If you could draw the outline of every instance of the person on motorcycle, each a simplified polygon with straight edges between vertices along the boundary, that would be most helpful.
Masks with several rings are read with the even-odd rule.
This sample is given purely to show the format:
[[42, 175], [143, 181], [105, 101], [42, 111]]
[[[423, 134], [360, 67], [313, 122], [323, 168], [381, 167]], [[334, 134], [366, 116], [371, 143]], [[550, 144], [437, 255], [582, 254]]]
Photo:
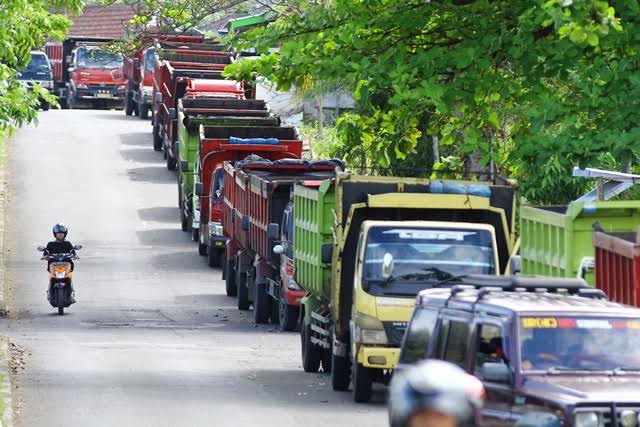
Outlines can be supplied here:
[[438, 360], [425, 360], [404, 370], [394, 373], [389, 390], [389, 417], [391, 427], [478, 427], [481, 411], [485, 396], [484, 388], [480, 380], [454, 365], [450, 363]]
[[[79, 259], [72, 243], [66, 240], [68, 229], [63, 223], [57, 223], [52, 229], [55, 240], [49, 242], [46, 247], [44, 252], [46, 255], [53, 254], [72, 254], [74, 258]], [[71, 265], [71, 272], [74, 268], [74, 264], [72, 258], [67, 260]], [[47, 267], [47, 271], [49, 271], [50, 264], [54, 261], [49, 260]]]

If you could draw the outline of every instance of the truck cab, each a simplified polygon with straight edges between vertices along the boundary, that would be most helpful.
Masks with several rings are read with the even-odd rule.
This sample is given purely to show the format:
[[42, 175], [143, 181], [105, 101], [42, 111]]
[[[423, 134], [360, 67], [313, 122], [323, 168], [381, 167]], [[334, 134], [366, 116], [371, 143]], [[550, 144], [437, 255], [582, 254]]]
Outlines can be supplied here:
[[[51, 64], [48, 57], [45, 52], [39, 51], [32, 51], [30, 62], [24, 69], [19, 72], [18, 77], [19, 82], [29, 88], [36, 84], [51, 92], [53, 89], [53, 77]], [[41, 99], [40, 104], [41, 108], [45, 111], [49, 109], [49, 103]]]
[[367, 401], [373, 381], [385, 382], [397, 363], [404, 331], [413, 311], [415, 297], [423, 288], [458, 279], [461, 275], [484, 274], [497, 275], [499, 271], [496, 239], [493, 227], [486, 224], [459, 223], [428, 221], [366, 221], [362, 223], [358, 242], [357, 257], [354, 280], [353, 306], [350, 324], [353, 386], [357, 396]]
[[126, 87], [123, 70], [123, 54], [109, 51], [97, 45], [79, 45], [72, 52], [69, 67], [68, 97], [67, 101], [69, 108], [73, 108], [85, 102], [94, 107], [101, 105], [120, 105], [124, 98]]

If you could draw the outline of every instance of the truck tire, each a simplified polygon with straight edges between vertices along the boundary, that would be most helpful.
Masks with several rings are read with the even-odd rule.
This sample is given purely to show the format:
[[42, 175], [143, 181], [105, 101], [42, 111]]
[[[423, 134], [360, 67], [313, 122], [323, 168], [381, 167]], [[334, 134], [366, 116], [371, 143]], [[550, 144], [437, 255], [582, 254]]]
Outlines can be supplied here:
[[285, 298], [282, 295], [278, 303], [279, 323], [281, 331], [294, 331], [298, 323], [299, 307], [290, 305], [288, 305]]
[[250, 306], [248, 295], [248, 289], [246, 281], [247, 277], [246, 273], [241, 273], [236, 269], [236, 277], [237, 297], [238, 309], [243, 311], [249, 310]]
[[237, 288], [235, 278], [236, 280], [236, 273], [234, 263], [235, 262], [228, 260], [224, 263], [225, 275], [225, 285], [226, 295], [230, 297], [237, 297]]
[[347, 357], [338, 356], [332, 353], [331, 354], [331, 381], [333, 390], [338, 391], [347, 391], [349, 387], [350, 381], [351, 372], [350, 365], [350, 359]]
[[166, 149], [166, 163], [167, 169], [171, 171], [175, 171], [176, 170], [177, 162], [176, 158], [172, 157], [170, 151]]
[[208, 259], [208, 263], [209, 267], [214, 268], [220, 268], [221, 264], [222, 256], [222, 251], [221, 251], [216, 248], [209, 246], [207, 251]]
[[271, 299], [267, 293], [266, 284], [260, 284], [256, 283], [254, 286], [254, 295], [253, 304], [254, 308], [253, 312], [254, 322], [257, 323], [267, 323], [269, 319], [271, 312]]
[[128, 92], [125, 97], [125, 108], [124, 108], [126, 116], [132, 116], [134, 112], [135, 108], [135, 104], [133, 98], [133, 94], [130, 92]]
[[207, 256], [207, 245], [202, 243], [198, 242], [198, 252], [200, 256]]
[[301, 352], [303, 368], [305, 372], [314, 373], [319, 371], [321, 361], [319, 348], [311, 342], [311, 324], [306, 324], [303, 319], [303, 323], [301, 327]]
[[155, 124], [153, 126], [153, 147], [155, 151], [162, 151], [164, 143], [163, 140], [162, 136], [160, 134], [160, 129], [159, 125]]
[[192, 240], [196, 242], [199, 242], [199, 229], [197, 228], [193, 228], [192, 226]]
[[280, 321], [279, 306], [279, 302], [276, 300], [271, 296], [270, 297], [270, 323], [274, 325], [279, 325]]
[[180, 210], [180, 215], [181, 227], [182, 231], [186, 231], [185, 232], [189, 231], [190, 222], [189, 221], [188, 217], [185, 215], [184, 210], [182, 207]]
[[148, 104], [144, 103], [139, 103], [138, 106], [138, 115], [141, 120], [147, 120], [149, 116], [149, 108]]
[[353, 367], [352, 378], [353, 393], [354, 401], [358, 403], [366, 403], [370, 401], [372, 393], [372, 379], [373, 373], [371, 368], [368, 368], [355, 361], [352, 364]]

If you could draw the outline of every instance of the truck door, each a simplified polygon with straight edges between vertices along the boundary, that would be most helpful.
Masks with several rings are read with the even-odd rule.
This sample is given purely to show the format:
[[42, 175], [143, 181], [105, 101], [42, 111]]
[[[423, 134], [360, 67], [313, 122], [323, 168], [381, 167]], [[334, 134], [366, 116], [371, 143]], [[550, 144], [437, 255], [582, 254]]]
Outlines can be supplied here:
[[514, 396], [511, 379], [498, 381], [484, 378], [483, 369], [489, 366], [503, 365], [505, 369], [509, 367], [508, 347], [502, 326], [499, 322], [482, 321], [473, 325], [472, 350], [472, 373], [484, 383], [487, 396], [483, 413], [482, 427], [504, 427], [516, 425], [512, 412], [512, 408]]

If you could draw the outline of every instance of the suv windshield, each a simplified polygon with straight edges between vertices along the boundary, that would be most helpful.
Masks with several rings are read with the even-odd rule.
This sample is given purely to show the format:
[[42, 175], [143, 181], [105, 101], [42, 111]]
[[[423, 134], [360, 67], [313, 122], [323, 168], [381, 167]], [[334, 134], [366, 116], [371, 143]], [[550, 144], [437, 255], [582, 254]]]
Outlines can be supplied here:
[[115, 68], [123, 66], [123, 58], [122, 54], [107, 51], [99, 49], [79, 49], [77, 53], [78, 58], [77, 61], [78, 67], [83, 68]]
[[519, 332], [519, 339], [521, 354], [521, 370], [526, 371], [540, 371], [595, 370], [640, 371], [640, 354], [636, 353], [640, 345], [640, 319], [589, 317], [526, 317], [520, 319]]
[[31, 54], [31, 59], [26, 70], [35, 72], [40, 71], [50, 71], [50, 66], [46, 56], [43, 54]]

